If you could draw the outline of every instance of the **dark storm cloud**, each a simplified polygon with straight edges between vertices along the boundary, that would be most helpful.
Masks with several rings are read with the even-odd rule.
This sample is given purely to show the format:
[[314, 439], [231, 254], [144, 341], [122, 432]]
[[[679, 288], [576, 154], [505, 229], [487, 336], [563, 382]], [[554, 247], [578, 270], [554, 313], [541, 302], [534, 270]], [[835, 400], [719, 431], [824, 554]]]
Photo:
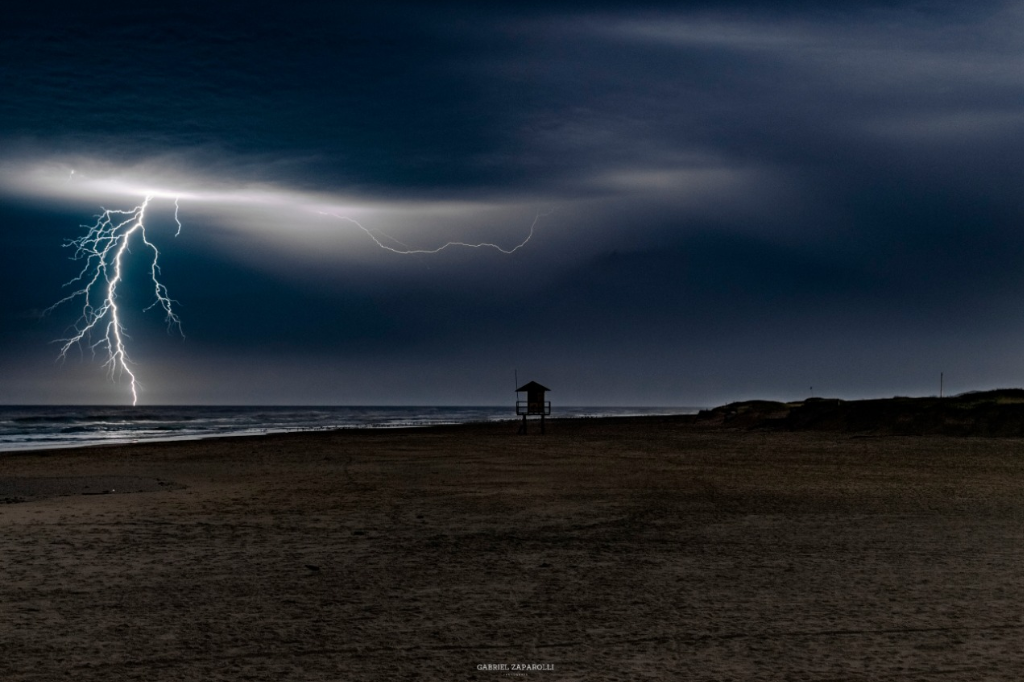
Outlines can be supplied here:
[[[321, 187], [360, 186], [384, 194], [406, 191], [554, 192], [583, 191], [601, 171], [715, 163], [771, 163], [829, 153], [835, 133], [861, 125], [898, 125], [899, 114], [913, 121], [923, 108], [939, 119], [944, 98], [927, 95], [960, 83], [984, 91], [987, 84], [974, 81], [994, 66], [970, 53], [977, 45], [958, 37], [951, 55], [946, 35], [964, 27], [956, 14], [932, 16], [900, 9], [802, 14], [800, 4], [770, 13], [763, 4], [695, 3], [672, 14], [654, 7], [626, 13], [610, 3], [576, 14], [571, 6], [468, 9], [457, 4], [428, 8], [386, 4], [383, 10], [250, 8], [246, 11], [137, 7], [107, 14], [80, 7], [51, 22], [32, 15], [6, 24], [0, 50], [6, 93], [0, 111], [8, 134], [63, 139], [65, 145], [91, 147], [137, 157], [174, 151], [195, 153], [202, 163], [219, 164], [223, 155], [233, 158], [238, 172]], [[894, 95], [904, 102], [890, 121]], [[976, 103], [977, 92], [962, 96]]]
[[[384, 5], [384, 10], [248, 8], [244, 11], [138, 7], [107, 13], [80, 7], [46, 20], [34, 14], [5, 24], [0, 49], [6, 93], [1, 111], [6, 131], [139, 157], [172, 150], [193, 152], [206, 164], [225, 154], [236, 157], [237, 171], [307, 184], [361, 186], [386, 194], [402, 188], [436, 192], [468, 187], [490, 192], [525, 187], [549, 193], [552, 185], [578, 185], [600, 170], [633, 164], [676, 166], [690, 157], [749, 156], [828, 107], [810, 63], [839, 59], [860, 45], [830, 51], [828, 42], [845, 29], [850, 14], [825, 15], [825, 28], [786, 25], [793, 8], [774, 18], [756, 4], [754, 18], [730, 30], [728, 15], [743, 11], [739, 3], [697, 3], [689, 13], [626, 13], [609, 4], [574, 15], [571, 5], [486, 12], [451, 5], [432, 10], [416, 6]], [[794, 85], [805, 92], [796, 102], [785, 91]], [[867, 97], [887, 96], [873, 84]], [[876, 65], [890, 70], [899, 58]], [[844, 105], [832, 92], [831, 105]]]
[[[19, 9], [0, 26], [0, 135], [7, 160], [94, 156], [116, 165], [160, 160], [240, 187], [258, 179], [286, 191], [337, 192], [371, 202], [464, 201], [552, 210], [531, 248], [506, 259], [495, 254], [337, 261], [322, 238], [284, 256], [253, 228], [215, 248], [212, 236], [173, 244], [165, 265], [197, 355], [237, 348], [270, 358], [386, 357], [398, 367], [421, 361], [454, 372], [465, 363], [538, 363], [543, 355], [562, 384], [582, 386], [580, 402], [601, 388], [592, 376], [595, 364], [622, 363], [616, 386], [635, 376], [634, 401], [644, 401], [642, 386], [654, 377], [703, 375], [702, 396], [788, 385], [781, 369], [809, 364], [841, 391], [882, 390], [919, 381], [900, 377], [900, 339], [926, 335], [920, 366], [950, 361], [950, 349], [982, 344], [1010, 348], [1001, 335], [1016, 333], [1017, 300], [1024, 296], [1021, 182], [1024, 7], [1014, 3], [938, 3], [708, 2], [631, 4], [509, 3], [375, 4], [373, 9], [311, 4]], [[67, 277], [52, 249], [82, 217], [48, 215], [24, 203], [6, 205], [6, 216], [29, 215], [46, 230], [3, 230], [8, 252], [35, 253], [30, 262], [13, 258], [0, 283], [8, 293], [30, 278], [33, 299], [6, 298], [0, 308], [5, 320], [21, 320], [47, 302], [43, 282]], [[828, 368], [841, 348], [850, 357], [878, 357], [876, 373]], [[952, 355], [981, 383], [994, 375], [973, 351]], [[27, 324], [10, 322], [3, 343], [27, 353]], [[192, 228], [221, 234], [196, 206]], [[1006, 349], [1007, 377], [1024, 370]], [[530, 329], [543, 329], [542, 340], [518, 340]], [[265, 324], [264, 310], [288, 312]]]

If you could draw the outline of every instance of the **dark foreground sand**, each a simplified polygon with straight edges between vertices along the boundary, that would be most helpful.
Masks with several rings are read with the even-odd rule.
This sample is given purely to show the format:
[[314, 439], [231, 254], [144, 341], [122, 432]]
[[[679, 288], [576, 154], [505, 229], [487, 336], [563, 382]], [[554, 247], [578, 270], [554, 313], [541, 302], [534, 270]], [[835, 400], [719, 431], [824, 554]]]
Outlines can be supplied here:
[[[0, 647], [0, 680], [508, 680], [516, 663], [554, 666], [517, 680], [1024, 680], [1024, 440], [933, 437], [860, 438], [836, 434], [731, 431], [666, 419], [553, 421], [546, 436], [517, 437], [509, 424], [404, 431], [293, 435], [0, 456]], [[509, 665], [508, 671], [478, 670], [484, 664]]]

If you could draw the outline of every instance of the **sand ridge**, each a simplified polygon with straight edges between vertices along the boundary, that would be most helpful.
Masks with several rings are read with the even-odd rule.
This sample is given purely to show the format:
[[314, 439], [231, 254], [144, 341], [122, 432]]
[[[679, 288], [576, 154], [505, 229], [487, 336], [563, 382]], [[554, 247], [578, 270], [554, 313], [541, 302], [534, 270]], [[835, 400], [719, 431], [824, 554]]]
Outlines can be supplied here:
[[47, 498], [80, 495], [126, 494], [182, 488], [179, 484], [157, 478], [146, 478], [137, 476], [94, 475], [90, 476], [23, 476], [0, 479], [0, 504], [10, 504], [33, 501]]

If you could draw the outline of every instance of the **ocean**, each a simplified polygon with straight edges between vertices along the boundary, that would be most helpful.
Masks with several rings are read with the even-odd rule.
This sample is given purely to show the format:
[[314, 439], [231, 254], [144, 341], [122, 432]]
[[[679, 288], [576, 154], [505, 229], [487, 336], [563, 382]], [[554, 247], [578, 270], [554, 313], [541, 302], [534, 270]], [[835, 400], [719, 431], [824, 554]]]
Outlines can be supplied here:
[[[267, 407], [249, 406], [164, 406], [142, 407], [80, 406], [0, 406], [0, 452], [150, 441], [158, 441], [318, 430], [365, 428], [398, 428], [476, 422], [509, 421], [517, 419], [511, 406], [474, 407], [402, 406]], [[553, 410], [551, 418], [687, 414], [696, 413], [700, 408], [680, 407], [560, 407]]]

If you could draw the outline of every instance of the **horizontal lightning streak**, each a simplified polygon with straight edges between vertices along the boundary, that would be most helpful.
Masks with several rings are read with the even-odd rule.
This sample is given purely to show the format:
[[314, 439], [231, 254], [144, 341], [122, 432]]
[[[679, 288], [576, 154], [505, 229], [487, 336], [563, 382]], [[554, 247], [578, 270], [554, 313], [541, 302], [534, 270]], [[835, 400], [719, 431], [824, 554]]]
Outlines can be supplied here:
[[[436, 248], [430, 249], [421, 249], [412, 247], [377, 229], [367, 228], [355, 219], [334, 213], [320, 211], [321, 215], [329, 216], [353, 224], [368, 235], [380, 248], [398, 254], [435, 254], [451, 247], [461, 247], [477, 249], [490, 248], [507, 255], [511, 254], [522, 248], [533, 238], [536, 226], [539, 220], [550, 214], [537, 214], [531, 224], [527, 235], [521, 242], [510, 248], [504, 248], [496, 244], [484, 242], [480, 243], [469, 243], [458, 241], [448, 242]], [[385, 243], [377, 236], [378, 234], [385, 239], [402, 248], [396, 248]]]

